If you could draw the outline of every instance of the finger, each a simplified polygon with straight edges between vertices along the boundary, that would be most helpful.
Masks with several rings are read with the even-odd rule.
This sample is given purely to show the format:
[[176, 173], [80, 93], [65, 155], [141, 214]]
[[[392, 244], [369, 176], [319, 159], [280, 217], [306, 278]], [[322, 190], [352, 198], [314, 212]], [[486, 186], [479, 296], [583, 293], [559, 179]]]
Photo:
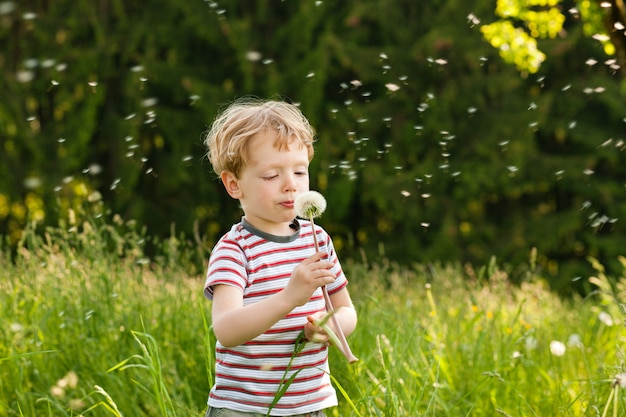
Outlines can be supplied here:
[[303, 261], [303, 262], [310, 263], [318, 262], [319, 261], [326, 257], [328, 255], [324, 252], [320, 252], [322, 251], [314, 253], [312, 256], [311, 256]]

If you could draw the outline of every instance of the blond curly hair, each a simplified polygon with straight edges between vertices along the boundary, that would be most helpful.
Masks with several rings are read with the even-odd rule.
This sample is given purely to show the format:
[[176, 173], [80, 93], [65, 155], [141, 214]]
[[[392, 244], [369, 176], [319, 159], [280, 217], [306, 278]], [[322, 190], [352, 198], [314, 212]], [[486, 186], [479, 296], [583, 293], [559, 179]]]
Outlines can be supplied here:
[[258, 133], [271, 129], [276, 135], [274, 146], [280, 149], [287, 149], [292, 143], [306, 147], [310, 161], [314, 153], [313, 144], [315, 137], [315, 132], [304, 115], [296, 105], [276, 100], [264, 100], [247, 97], [235, 101], [217, 116], [210, 129], [206, 134], [204, 142], [207, 147], [207, 156], [215, 172], [218, 176], [225, 171], [231, 172], [238, 176], [243, 166], [247, 164], [250, 156], [248, 147], [251, 139]]

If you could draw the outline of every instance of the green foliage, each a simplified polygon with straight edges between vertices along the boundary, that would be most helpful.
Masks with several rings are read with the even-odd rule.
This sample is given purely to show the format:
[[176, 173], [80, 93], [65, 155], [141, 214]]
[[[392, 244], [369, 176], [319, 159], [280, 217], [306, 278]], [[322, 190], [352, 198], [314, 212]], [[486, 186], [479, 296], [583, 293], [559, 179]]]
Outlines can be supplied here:
[[[4, 99], [0, 104], [0, 232], [15, 247], [25, 226], [34, 221], [43, 228], [115, 213], [144, 225], [152, 236], [171, 237], [174, 247], [181, 232], [205, 249], [241, 216], [237, 203], [229, 198], [204, 158], [202, 135], [219, 109], [238, 96], [281, 97], [298, 103], [317, 131], [316, 156], [311, 167], [312, 188], [322, 192], [330, 204], [320, 224], [331, 232], [344, 258], [376, 257], [383, 254], [406, 265], [414, 261], [453, 260], [481, 264], [494, 254], [505, 263], [518, 264], [531, 247], [539, 248], [539, 263], [559, 290], [572, 291], [571, 278], [590, 272], [584, 257], [591, 255], [613, 268], [622, 250], [624, 203], [620, 200], [624, 162], [624, 92], [615, 65], [609, 64], [596, 42], [585, 37], [581, 26], [555, 15], [556, 2], [500, 2], [497, 8], [511, 35], [522, 28], [529, 40], [546, 35], [521, 63], [527, 65], [540, 50], [548, 56], [537, 73], [520, 77], [483, 38], [480, 21], [493, 14], [493, 6], [457, 1], [398, 1], [392, 7], [380, 0], [353, 2], [198, 1], [96, 2], [59, 0], [52, 3], [25, 0], [4, 3], [0, 20], [0, 84]], [[590, 7], [578, 7], [586, 22], [598, 13]], [[569, 36], [551, 39], [562, 23]], [[492, 30], [494, 39], [504, 35]]]
[[[496, 4], [495, 13], [499, 20], [481, 26], [481, 31], [486, 40], [498, 51], [505, 62], [515, 65], [521, 73], [536, 73], [547, 56], [539, 48], [537, 39], [554, 39], [563, 32], [567, 13], [582, 19], [582, 24], [585, 35], [600, 41], [604, 47], [604, 52], [608, 55], [615, 55], [617, 48], [623, 47], [623, 43], [619, 39], [613, 43], [607, 32], [618, 30], [618, 26], [605, 24], [604, 20], [611, 22], [619, 22], [620, 18], [612, 16], [607, 19], [600, 3], [587, 0], [575, 2], [577, 7], [572, 7], [566, 10], [568, 2], [560, 0], [498, 0]], [[619, 9], [620, 5], [616, 3], [607, 7]], [[619, 12], [615, 10], [615, 16], [619, 16]], [[626, 51], [620, 51], [619, 56]]]
[[[550, 290], [535, 268], [534, 253], [527, 264], [520, 265], [525, 279], [516, 286], [494, 260], [477, 271], [469, 267], [415, 264], [410, 268], [385, 261], [369, 264], [349, 262], [345, 264], [360, 321], [349, 343], [361, 360], [351, 366], [337, 349], [330, 349], [332, 377], [341, 405], [328, 411], [329, 416], [383, 416], [533, 415], [598, 416], [601, 409], [623, 414], [622, 394], [625, 364], [621, 347], [626, 336], [623, 323], [626, 288], [626, 260], [621, 258], [622, 273], [614, 278], [598, 260], [591, 260], [595, 273], [588, 279], [589, 296], [563, 299]], [[210, 329], [209, 302], [202, 297], [203, 274], [186, 261], [168, 262], [168, 251], [162, 250], [162, 262], [146, 258], [141, 241], [148, 238], [127, 225], [95, 223], [77, 230], [50, 229], [44, 238], [28, 232], [13, 261], [6, 252], [0, 252], [0, 321], [5, 324], [0, 331], [0, 413], [4, 416], [146, 416], [203, 415], [212, 380], [214, 339]]]

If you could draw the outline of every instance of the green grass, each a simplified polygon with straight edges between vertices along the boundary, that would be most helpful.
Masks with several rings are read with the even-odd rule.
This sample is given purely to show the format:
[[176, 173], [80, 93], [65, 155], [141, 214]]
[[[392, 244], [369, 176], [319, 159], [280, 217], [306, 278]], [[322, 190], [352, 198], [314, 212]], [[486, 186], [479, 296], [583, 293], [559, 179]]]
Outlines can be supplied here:
[[[360, 322], [349, 343], [360, 361], [350, 366], [336, 348], [331, 351], [332, 377], [340, 396], [340, 406], [328, 412], [329, 416], [626, 416], [623, 391], [625, 330], [622, 303], [626, 298], [626, 278], [608, 278], [598, 264], [596, 277], [588, 277], [596, 291], [585, 298], [562, 299], [548, 290], [541, 277], [529, 272], [526, 281], [515, 286], [494, 263], [477, 271], [459, 266], [420, 266], [405, 269], [383, 260], [369, 263], [344, 261]], [[210, 330], [210, 303], [201, 296], [207, 252], [201, 243], [174, 237], [158, 244], [160, 256], [148, 260], [144, 248], [149, 239], [118, 219], [110, 224], [91, 222], [80, 227], [51, 229], [41, 238], [28, 231], [15, 256], [3, 251], [0, 259], [0, 416], [202, 416], [212, 378], [214, 340]]]

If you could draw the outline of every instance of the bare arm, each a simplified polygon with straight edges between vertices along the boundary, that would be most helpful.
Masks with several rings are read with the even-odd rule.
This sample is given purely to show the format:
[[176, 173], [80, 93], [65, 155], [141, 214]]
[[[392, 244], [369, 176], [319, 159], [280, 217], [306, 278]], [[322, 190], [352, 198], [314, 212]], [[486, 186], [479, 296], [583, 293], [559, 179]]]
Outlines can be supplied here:
[[217, 285], [214, 289], [212, 312], [213, 329], [217, 338], [223, 346], [231, 347], [242, 344], [262, 334], [296, 307], [308, 302], [313, 292], [319, 287], [333, 282], [335, 278], [330, 271], [332, 263], [322, 260], [324, 253], [317, 253], [302, 262], [294, 269], [288, 285], [281, 291], [259, 302], [243, 306], [243, 293], [239, 288], [227, 285]]

